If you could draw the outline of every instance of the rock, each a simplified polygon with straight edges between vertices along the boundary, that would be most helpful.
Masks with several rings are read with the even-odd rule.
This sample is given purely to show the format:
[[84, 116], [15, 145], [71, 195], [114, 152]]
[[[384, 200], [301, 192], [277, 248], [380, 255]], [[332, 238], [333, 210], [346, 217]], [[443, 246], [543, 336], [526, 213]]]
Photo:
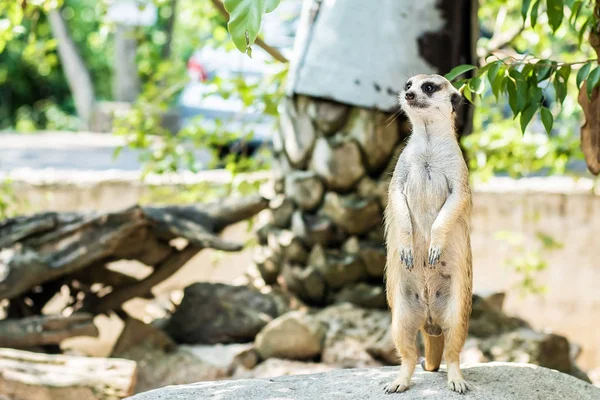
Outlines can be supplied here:
[[340, 195], [334, 192], [328, 192], [325, 196], [324, 206], [321, 210], [322, 214], [330, 218], [343, 229], [350, 234], [364, 234], [368, 232], [373, 228], [381, 224], [382, 220], [381, 209], [377, 201], [373, 199], [362, 198], [354, 194], [346, 195]]
[[271, 320], [279, 315], [281, 309], [277, 299], [272, 295], [264, 294], [255, 289], [244, 286], [235, 286], [218, 283], [198, 282], [185, 288], [184, 297], [165, 327], [168, 334], [179, 343], [198, 344], [232, 343], [252, 341], [257, 333]]
[[257, 336], [255, 343], [256, 349], [261, 358], [266, 359], [272, 357], [294, 359], [300, 360], [311, 359], [319, 355], [323, 347], [323, 342], [326, 331], [326, 324], [300, 311], [295, 311], [286, 314], [272, 321], [263, 328]]
[[266, 284], [270, 285], [275, 283], [280, 272], [282, 261], [280, 255], [275, 253], [268, 247], [257, 246], [254, 255], [253, 260], [261, 276]]
[[319, 131], [321, 131], [325, 136], [329, 136], [335, 133], [344, 126], [350, 114], [350, 107], [340, 103], [323, 100], [311, 99], [307, 109], [308, 114], [313, 120]]
[[364, 176], [365, 172], [361, 159], [360, 151], [358, 146], [354, 141], [348, 140], [335, 140], [335, 137], [329, 141], [325, 138], [319, 138], [316, 142], [311, 161], [311, 168], [323, 179], [330, 190], [345, 192], [353, 188], [358, 181]]
[[285, 97], [282, 101], [282, 107], [279, 120], [284, 149], [290, 163], [294, 168], [303, 169], [305, 166], [316, 139], [315, 129], [309, 116], [305, 113], [298, 112], [293, 99]]
[[600, 367], [599, 367], [589, 371], [590, 378], [595, 386], [600, 387]]
[[282, 271], [282, 278], [286, 286], [302, 300], [312, 305], [322, 305], [325, 300], [327, 292], [327, 288], [323, 277], [314, 267], [310, 266], [303, 267], [290, 264], [285, 264]]
[[271, 217], [272, 225], [276, 227], [284, 229], [288, 227], [290, 223], [291, 217], [294, 211], [294, 205], [292, 200], [283, 195], [279, 195], [269, 202], [269, 208], [271, 212]]
[[254, 347], [250, 347], [242, 351], [235, 356], [231, 364], [231, 368], [232, 372], [235, 371], [240, 367], [241, 367], [247, 370], [253, 369], [260, 361], [260, 356]]
[[119, 357], [137, 361], [137, 382], [134, 390], [138, 393], [165, 386], [205, 381], [209, 381], [226, 378], [230, 375], [229, 366], [217, 365], [212, 364], [199, 358], [183, 346], [168, 352], [162, 349], [155, 347], [153, 343], [141, 340], [137, 345], [119, 353]]
[[399, 128], [398, 123], [395, 119], [390, 120], [390, 115], [369, 110], [356, 108], [350, 118], [350, 121], [347, 126], [347, 133], [354, 138], [360, 145], [363, 152], [366, 163], [367, 170], [372, 173], [381, 169], [387, 162], [394, 149], [399, 137]]
[[504, 303], [506, 296], [506, 292], [484, 292], [478, 291], [480, 292], [475, 293], [480, 297], [490, 306], [497, 311], [502, 312]]
[[360, 244], [359, 255], [362, 260], [368, 274], [375, 278], [382, 278], [384, 275], [384, 271], [386, 263], [386, 251], [384, 245], [379, 245], [366, 241], [361, 241]]
[[328, 306], [315, 314], [316, 318], [327, 323], [329, 327], [327, 333], [321, 359], [325, 363], [349, 368], [372, 365], [381, 365], [380, 361], [376, 360], [367, 349], [388, 331], [390, 326], [390, 314], [386, 311], [363, 309], [347, 303]]
[[314, 209], [321, 203], [324, 192], [324, 187], [323, 183], [320, 179], [314, 172], [306, 171], [294, 171], [286, 176], [285, 181], [285, 194], [301, 209], [309, 211]]
[[269, 246], [274, 253], [280, 254], [284, 261], [294, 263], [298, 263], [302, 264], [307, 261], [308, 253], [302, 240], [291, 231], [289, 230], [275, 230], [269, 233], [267, 241]]
[[347, 284], [355, 282], [363, 278], [366, 274], [365, 268], [361, 260], [358, 255], [346, 254], [333, 251], [326, 252], [321, 245], [315, 245], [312, 250], [308, 260], [308, 265], [312, 267], [321, 274], [328, 285], [333, 288], [340, 288]]
[[368, 232], [366, 237], [368, 240], [376, 245], [378, 244], [382, 246], [385, 246], [385, 232], [383, 224], [379, 224], [376, 226]]
[[354, 285], [345, 286], [336, 296], [336, 302], [348, 302], [361, 307], [368, 308], [374, 308], [383, 309], [387, 307], [385, 291], [383, 285], [373, 285], [363, 282], [361, 282]]
[[569, 352], [569, 344], [566, 338], [555, 334], [548, 334], [536, 332], [528, 328], [522, 328], [512, 332], [506, 333], [483, 340], [480, 342], [479, 346], [485, 356], [491, 360], [498, 361], [524, 362], [538, 365], [554, 369], [566, 373], [570, 373], [572, 364]]
[[302, 239], [306, 243], [311, 246], [317, 244], [328, 246], [337, 244], [343, 240], [344, 234], [332, 221], [332, 220], [324, 216], [318, 215], [305, 214], [300, 211], [296, 211], [292, 217], [291, 228], [293, 233]]
[[521, 319], [510, 317], [500, 311], [495, 307], [491, 305], [478, 295], [473, 295], [473, 302], [472, 311], [470, 319], [469, 331], [469, 335], [482, 338], [488, 337], [500, 333], [512, 331], [521, 327], [528, 327], [527, 323]]
[[133, 317], [128, 317], [125, 321], [125, 325], [111, 353], [111, 357], [119, 358], [130, 349], [143, 342], [152, 348], [168, 352], [175, 350], [176, 344], [165, 332], [151, 324], [147, 324]]
[[[374, 359], [379, 361], [386, 365], [400, 365], [400, 360], [391, 335], [391, 329], [388, 329], [380, 338], [368, 344], [366, 348], [367, 353], [373, 357]], [[462, 358], [461, 357], [461, 362], [464, 362]]]
[[337, 367], [320, 363], [299, 361], [286, 359], [270, 358], [260, 363], [253, 370], [237, 370], [233, 377], [237, 379], [244, 378], [270, 378], [282, 376], [313, 374], [315, 373], [329, 371]]
[[[412, 387], [404, 393], [392, 396], [385, 394], [383, 388], [398, 375], [398, 367], [381, 367], [362, 369], [340, 369], [312, 375], [288, 376], [265, 379], [251, 379], [180, 386], [161, 389], [132, 396], [132, 400], [161, 400], [174, 397], [180, 400], [193, 400], [207, 398], [223, 400], [231, 399], [262, 400], [288, 398], [296, 400], [331, 399], [387, 399], [398, 397], [404, 400], [419, 399], [464, 399], [465, 395], [461, 395], [447, 389], [445, 367], [441, 368], [442, 373], [425, 372], [419, 366], [415, 370]], [[472, 391], [465, 397], [490, 400], [522, 399], [591, 400], [600, 398], [600, 388], [556, 371], [527, 364], [499, 363], [487, 363], [464, 366], [463, 370], [466, 380], [472, 384]]]
[[236, 358], [237, 357], [253, 349], [253, 343], [236, 343], [234, 344], [198, 345], [183, 345], [179, 346], [179, 351], [185, 351], [191, 354], [199, 360], [210, 365], [221, 368], [224, 370], [230, 370]]

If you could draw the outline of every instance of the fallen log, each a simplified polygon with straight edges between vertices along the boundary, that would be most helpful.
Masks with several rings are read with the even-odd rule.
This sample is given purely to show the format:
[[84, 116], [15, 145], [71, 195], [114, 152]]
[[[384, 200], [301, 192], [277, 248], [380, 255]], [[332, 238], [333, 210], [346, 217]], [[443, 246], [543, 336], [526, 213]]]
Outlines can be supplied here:
[[[11, 299], [21, 296], [29, 297], [34, 289], [61, 278], [77, 294], [92, 295], [93, 310], [103, 312], [116, 309], [125, 301], [138, 296], [147, 296], [151, 288], [174, 273], [198, 252], [206, 247], [226, 251], [238, 251], [244, 246], [223, 240], [217, 235], [229, 225], [249, 218], [267, 207], [267, 200], [258, 195], [227, 201], [220, 201], [213, 204], [185, 206], [149, 207], [134, 206], [121, 211], [105, 213], [44, 213], [26, 217], [17, 217], [0, 222], [0, 299]], [[121, 274], [105, 271], [106, 264], [123, 259], [133, 259], [155, 268], [154, 272], [144, 280], [129, 279]], [[96, 282], [109, 287], [108, 295], [105, 291], [96, 301], [97, 293], [85, 292], [95, 279], [85, 279], [87, 273], [99, 278]], [[173, 239], [185, 239], [188, 244], [184, 249], [178, 249], [171, 243]], [[75, 285], [69, 284], [69, 279], [77, 281]], [[92, 268], [103, 272], [87, 272]], [[39, 310], [43, 305], [35, 305]]]
[[0, 321], [0, 347], [23, 348], [30, 348], [45, 345], [58, 345], [65, 339], [78, 336], [83, 336], [96, 337], [100, 334], [97, 328], [93, 323], [93, 315], [89, 314], [81, 313], [66, 317], [58, 316], [54, 315], [34, 316], [21, 319], [8, 319]]
[[27, 400], [113, 400], [125, 398], [133, 394], [136, 381], [136, 363], [130, 360], [67, 356], [63, 355], [50, 355], [10, 349], [0, 349], [0, 394], [10, 399]]

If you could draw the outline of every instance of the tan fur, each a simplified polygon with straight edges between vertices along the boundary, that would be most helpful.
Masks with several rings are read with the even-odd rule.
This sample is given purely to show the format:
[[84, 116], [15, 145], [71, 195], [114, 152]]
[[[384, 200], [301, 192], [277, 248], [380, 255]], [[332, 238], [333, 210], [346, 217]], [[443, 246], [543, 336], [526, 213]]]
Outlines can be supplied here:
[[[413, 125], [413, 131], [398, 161], [390, 183], [388, 205], [385, 212], [387, 254], [386, 277], [387, 298], [392, 314], [392, 335], [401, 360], [399, 377], [386, 387], [386, 392], [400, 392], [408, 389], [417, 359], [416, 336], [419, 329], [423, 332], [426, 345], [425, 366], [433, 371], [439, 367], [443, 350], [448, 369], [448, 388], [462, 393], [469, 389], [459, 368], [459, 354], [465, 342], [471, 310], [472, 272], [470, 233], [471, 194], [468, 179], [468, 171], [456, 137], [452, 101], [460, 98], [455, 88], [444, 78], [438, 75], [418, 75], [409, 79], [412, 86], [400, 93], [400, 103]], [[426, 83], [433, 83], [437, 89], [432, 93], [426, 93]], [[410, 102], [404, 97], [407, 91], [415, 95]]]

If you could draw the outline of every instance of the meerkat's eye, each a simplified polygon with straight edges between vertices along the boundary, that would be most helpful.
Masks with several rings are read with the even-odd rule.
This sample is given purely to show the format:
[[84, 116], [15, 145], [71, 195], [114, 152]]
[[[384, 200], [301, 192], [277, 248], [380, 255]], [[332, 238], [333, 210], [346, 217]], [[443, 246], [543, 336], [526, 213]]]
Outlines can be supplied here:
[[412, 82], [408, 81], [410, 82], [407, 82], [404, 89], [407, 90], [409, 90], [411, 88], [412, 84]]
[[436, 86], [431, 83], [425, 83], [424, 85], [423, 83], [422, 90], [426, 93], [432, 93], [437, 89]]

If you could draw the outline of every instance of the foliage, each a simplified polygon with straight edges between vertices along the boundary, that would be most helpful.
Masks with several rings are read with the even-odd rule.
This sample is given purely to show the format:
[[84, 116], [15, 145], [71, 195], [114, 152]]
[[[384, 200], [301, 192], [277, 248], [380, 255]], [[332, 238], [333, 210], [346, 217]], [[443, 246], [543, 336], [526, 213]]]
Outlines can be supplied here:
[[[519, 15], [521, 19], [522, 27], [506, 44], [511, 44], [515, 51], [493, 48], [487, 50], [483, 57], [482, 66], [462, 65], [456, 67], [445, 76], [452, 80], [470, 71], [473, 76], [455, 80], [454, 85], [459, 88], [467, 99], [471, 102], [489, 88], [495, 97], [506, 96], [512, 113], [515, 119], [519, 117], [520, 128], [523, 133], [535, 115], [539, 113], [545, 129], [549, 135], [553, 130], [555, 114], [549, 107], [553, 104], [561, 107], [569, 93], [576, 93], [586, 79], [588, 96], [600, 80], [600, 70], [596, 59], [592, 59], [593, 53], [589, 45], [584, 42], [584, 36], [593, 29], [597, 31], [597, 21], [593, 12], [594, 2], [590, 0], [583, 1], [565, 0], [507, 2], [514, 19], [517, 10], [516, 6], [520, 3]], [[559, 52], [562, 60], [555, 60], [548, 57]], [[503, 2], [490, 2], [501, 7]], [[494, 42], [493, 34], [488, 42]], [[523, 36], [526, 40], [520, 41], [519, 36]]]
[[0, 221], [11, 216], [12, 212], [13, 205], [17, 204], [17, 200], [13, 190], [11, 181], [9, 179], [5, 179], [2, 181], [0, 181]]
[[226, 10], [230, 15], [230, 19], [228, 23], [228, 29], [237, 48], [251, 56], [251, 46], [257, 38], [261, 23], [262, 15], [273, 11], [279, 4], [281, 0], [224, 0], [224, 5]]
[[104, 4], [93, 0], [39, 0], [23, 2], [0, 2], [0, 128], [14, 128], [18, 131], [29, 132], [42, 128], [47, 129], [75, 130], [79, 128], [79, 122], [72, 116], [75, 111], [70, 91], [58, 58], [56, 41], [53, 37], [47, 15], [49, 11], [62, 5], [62, 15], [66, 22], [72, 37], [89, 69], [96, 87], [96, 94], [99, 99], [110, 98], [111, 92], [111, 71], [112, 59], [108, 50], [112, 43], [109, 29], [103, 25], [100, 17], [104, 14]]

